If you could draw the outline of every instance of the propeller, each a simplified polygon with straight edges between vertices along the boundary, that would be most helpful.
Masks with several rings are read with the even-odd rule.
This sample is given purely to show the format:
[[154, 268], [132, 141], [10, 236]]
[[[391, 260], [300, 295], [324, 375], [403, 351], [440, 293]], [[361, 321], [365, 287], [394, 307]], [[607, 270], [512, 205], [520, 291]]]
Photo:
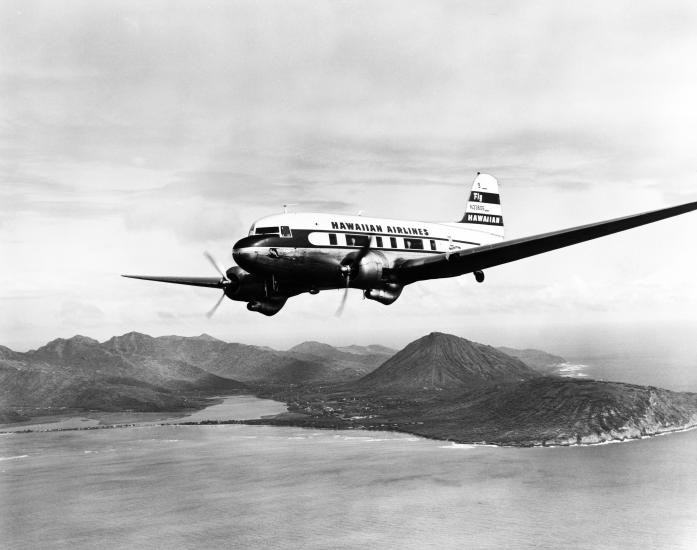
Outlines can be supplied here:
[[335, 313], [335, 317], [341, 317], [347, 300], [350, 281], [350, 275], [347, 274], [345, 277], [346, 285], [339, 307]]
[[351, 278], [357, 274], [361, 262], [369, 252], [372, 244], [372, 236], [370, 236], [368, 240], [354, 256], [350, 254], [345, 257], [340, 266], [340, 274], [345, 280], [345, 289], [339, 306], [335, 314], [336, 317], [340, 317], [343, 313], [344, 308], [347, 301]]
[[225, 282], [229, 282], [229, 280], [223, 271], [218, 265], [213, 256], [208, 251], [204, 251], [204, 255], [216, 270], [217, 271], [218, 271], [222, 278], [222, 282], [225, 283]]
[[225, 297], [225, 287], [230, 284], [232, 284], [230, 280], [219, 266], [212, 255], [208, 251], [204, 251], [204, 255], [206, 258], [221, 275], [221, 279], [220, 283], [223, 291], [220, 297], [216, 303], [211, 310], [206, 313], [206, 317], [210, 319], [215, 313]]
[[206, 313], [206, 317], [209, 319], [213, 316], [222, 302], [225, 297], [225, 293], [223, 292], [218, 300], [211, 310], [210, 310]]

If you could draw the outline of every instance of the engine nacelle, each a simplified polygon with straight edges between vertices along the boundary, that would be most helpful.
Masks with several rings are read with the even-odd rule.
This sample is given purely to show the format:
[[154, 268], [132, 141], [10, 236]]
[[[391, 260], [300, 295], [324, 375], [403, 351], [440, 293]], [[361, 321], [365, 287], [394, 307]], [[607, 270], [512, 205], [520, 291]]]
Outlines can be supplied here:
[[250, 311], [255, 311], [267, 316], [272, 316], [279, 312], [288, 300], [284, 297], [275, 297], [273, 298], [269, 298], [265, 300], [258, 300], [252, 301], [247, 304], [247, 309]]
[[387, 261], [383, 254], [371, 250], [362, 260], [359, 265], [357, 272], [352, 278], [352, 282], [359, 283], [359, 286], [374, 284], [382, 280], [383, 267], [387, 267]]
[[230, 268], [226, 271], [225, 275], [230, 282], [224, 286], [224, 291], [227, 296], [231, 298], [236, 293], [240, 286], [240, 283], [246, 274], [246, 272], [235, 266]]
[[264, 280], [252, 275], [236, 265], [226, 270], [226, 276], [230, 282], [224, 289], [225, 293], [230, 299], [242, 301], [253, 300], [261, 297], [265, 297], [266, 291]]
[[392, 283], [385, 289], [369, 289], [364, 292], [364, 297], [368, 299], [374, 300], [386, 305], [390, 305], [398, 299], [401, 294], [403, 287], [399, 285]]
[[237, 266], [233, 266], [226, 270], [226, 275], [229, 280], [233, 281], [237, 280], [238, 281], [249, 273]]

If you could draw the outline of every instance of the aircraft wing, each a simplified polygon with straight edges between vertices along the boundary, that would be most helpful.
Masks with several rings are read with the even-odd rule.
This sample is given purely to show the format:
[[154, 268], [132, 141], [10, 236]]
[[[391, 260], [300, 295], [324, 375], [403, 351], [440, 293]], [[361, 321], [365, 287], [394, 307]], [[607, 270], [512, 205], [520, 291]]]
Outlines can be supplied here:
[[220, 277], [184, 277], [162, 276], [123, 275], [122, 277], [170, 283], [194, 286], [214, 288], [218, 288], [222, 289], [224, 285]]
[[452, 252], [448, 254], [433, 255], [418, 259], [406, 260], [396, 264], [391, 274], [391, 280], [403, 284], [407, 284], [422, 280], [455, 276], [500, 265], [629, 229], [692, 211], [697, 209], [697, 201], [685, 204], [552, 232]]

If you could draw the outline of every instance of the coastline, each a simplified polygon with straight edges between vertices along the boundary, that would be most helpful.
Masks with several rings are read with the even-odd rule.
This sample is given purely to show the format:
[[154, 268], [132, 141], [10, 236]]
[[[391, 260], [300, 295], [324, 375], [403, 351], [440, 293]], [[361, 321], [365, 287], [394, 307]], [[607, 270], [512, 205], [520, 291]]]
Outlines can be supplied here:
[[[587, 447], [638, 441], [671, 434], [691, 431], [697, 428], [697, 421], [685, 425], [669, 427], [641, 435], [618, 437], [605, 437], [609, 432], [557, 441], [546, 439], [533, 440], [522, 442], [509, 442], [459, 439], [451, 437], [442, 437], [416, 432], [399, 425], [368, 425], [315, 419], [288, 411], [287, 403], [267, 398], [260, 398], [252, 394], [215, 396], [216, 402], [207, 407], [186, 413], [179, 411], [152, 413], [103, 413], [114, 416], [130, 414], [134, 416], [153, 415], [167, 418], [159, 419], [104, 423], [104, 418], [96, 419], [83, 416], [72, 417], [54, 422], [31, 424], [24, 423], [0, 426], [0, 435], [132, 428], [166, 426], [198, 426], [229, 425], [272, 426], [341, 431], [361, 431], [395, 433], [403, 433], [422, 438], [451, 444], [455, 446], [462, 445], [484, 447], [517, 448], [532, 448]], [[220, 418], [220, 411], [209, 411], [215, 407], [223, 407], [232, 400], [240, 398], [271, 403], [277, 407], [282, 405], [287, 411], [273, 414], [262, 414], [254, 418]], [[193, 419], [197, 415], [219, 417]], [[176, 414], [183, 414], [179, 419]]]
[[[638, 441], [671, 434], [691, 431], [697, 429], [697, 422], [686, 425], [665, 428], [655, 432], [637, 436], [615, 437], [599, 440], [591, 440], [587, 437], [571, 442], [547, 443], [550, 439], [543, 439], [518, 443], [510, 442], [506, 443], [482, 440], [474, 440], [458, 439], [450, 437], [439, 437], [409, 430], [398, 426], [342, 425], [327, 425], [327, 423], [301, 422], [296, 422], [286, 419], [259, 419], [244, 421], [230, 421], [199, 424], [225, 424], [238, 423], [250, 425], [266, 425], [342, 431], [356, 430], [379, 431], [394, 433], [403, 433], [435, 441], [448, 442], [457, 445], [471, 445], [508, 448], [548, 448], [571, 447], [586, 447]], [[183, 425], [197, 425], [193, 423], [182, 422]]]
[[[18, 422], [0, 424], [0, 434], [19, 433], [38, 433], [47, 432], [151, 426], [175, 425], [203, 414], [208, 417], [204, 420], [212, 420], [222, 416], [231, 416], [225, 420], [245, 420], [245, 418], [234, 419], [233, 415], [241, 408], [250, 409], [250, 402], [240, 403], [238, 401], [254, 401], [252, 411], [261, 413], [250, 418], [262, 418], [270, 413], [275, 416], [281, 408], [286, 409], [285, 404], [265, 397], [259, 397], [253, 393], [218, 395], [209, 397], [207, 406], [201, 408], [181, 409], [169, 411], [142, 412], [134, 411], [120, 411], [116, 412], [75, 410], [52, 415], [42, 415]], [[273, 406], [264, 406], [272, 402]]]

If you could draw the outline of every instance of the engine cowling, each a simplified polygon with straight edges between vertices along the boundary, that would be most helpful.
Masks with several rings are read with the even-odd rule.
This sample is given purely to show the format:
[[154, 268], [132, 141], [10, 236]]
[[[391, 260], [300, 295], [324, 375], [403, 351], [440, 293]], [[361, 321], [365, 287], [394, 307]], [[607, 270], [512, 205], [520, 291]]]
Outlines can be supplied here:
[[229, 282], [229, 283], [225, 285], [224, 290], [225, 294], [229, 297], [232, 297], [236, 293], [240, 286], [240, 282], [243, 277], [244, 276], [240, 273], [241, 269], [235, 266], [228, 269], [225, 274]]
[[363, 292], [366, 299], [370, 299], [386, 305], [390, 305], [398, 299], [403, 289], [404, 288], [400, 285], [392, 283], [385, 288], [379, 289], [369, 289]]
[[264, 282], [263, 280], [247, 272], [243, 269], [237, 266], [233, 266], [226, 271], [226, 276], [230, 282], [224, 289], [226, 294], [230, 299], [244, 301], [255, 299], [259, 297], [264, 297], [266, 293]]
[[375, 284], [382, 281], [383, 270], [387, 265], [387, 261], [383, 254], [371, 250], [361, 261], [355, 274], [351, 278], [351, 282], [358, 283], [359, 286]]
[[274, 315], [280, 311], [287, 301], [287, 296], [280, 296], [271, 294], [273, 285], [267, 280], [249, 273], [236, 265], [227, 270], [225, 275], [230, 282], [224, 286], [224, 290], [227, 296], [234, 300], [248, 302], [247, 307], [248, 310], [258, 312], [268, 316]]

